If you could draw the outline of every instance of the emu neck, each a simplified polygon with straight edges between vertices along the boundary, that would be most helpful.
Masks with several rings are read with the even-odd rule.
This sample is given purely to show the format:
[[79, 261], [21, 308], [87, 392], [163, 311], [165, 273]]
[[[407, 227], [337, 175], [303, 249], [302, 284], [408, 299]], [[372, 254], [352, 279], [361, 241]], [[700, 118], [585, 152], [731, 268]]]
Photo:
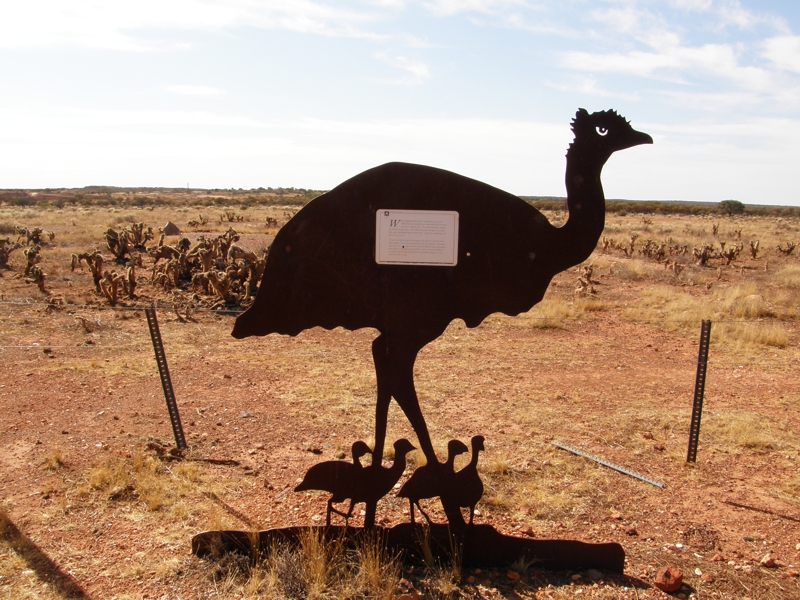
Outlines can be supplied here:
[[470, 461], [469, 466], [473, 468], [477, 467], [478, 460], [479, 450], [473, 450]]
[[389, 469], [393, 475], [399, 473], [398, 477], [404, 472], [406, 465], [406, 459], [405, 455], [398, 457], [396, 456], [394, 461], [392, 465]]
[[567, 153], [567, 163], [565, 180], [567, 192], [568, 220], [558, 231], [557, 242], [558, 247], [557, 262], [560, 271], [581, 263], [589, 257], [595, 248], [604, 227], [605, 209], [604, 195], [600, 178], [602, 168], [606, 160], [590, 148], [576, 142], [571, 145]]

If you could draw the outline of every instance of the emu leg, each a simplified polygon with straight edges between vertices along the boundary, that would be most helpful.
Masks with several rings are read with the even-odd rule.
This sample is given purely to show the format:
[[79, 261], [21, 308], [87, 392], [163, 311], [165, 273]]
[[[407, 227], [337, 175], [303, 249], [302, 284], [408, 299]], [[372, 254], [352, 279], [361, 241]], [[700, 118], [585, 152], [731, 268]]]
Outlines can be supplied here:
[[425, 518], [427, 521], [429, 525], [433, 525], [433, 521], [430, 518], [428, 514], [424, 511], [419, 503], [417, 503], [417, 506], [420, 512]]
[[390, 369], [386, 336], [382, 334], [373, 341], [372, 348], [377, 384], [377, 395], [375, 429], [375, 441], [372, 456], [372, 465], [381, 465], [385, 441], [389, 406], [391, 399], [391, 393], [389, 377]]
[[418, 349], [407, 343], [401, 342], [391, 349], [391, 390], [393, 396], [405, 414], [416, 434], [421, 447], [429, 464], [442, 466], [434, 451], [426, 423], [421, 411], [413, 379], [413, 369]]

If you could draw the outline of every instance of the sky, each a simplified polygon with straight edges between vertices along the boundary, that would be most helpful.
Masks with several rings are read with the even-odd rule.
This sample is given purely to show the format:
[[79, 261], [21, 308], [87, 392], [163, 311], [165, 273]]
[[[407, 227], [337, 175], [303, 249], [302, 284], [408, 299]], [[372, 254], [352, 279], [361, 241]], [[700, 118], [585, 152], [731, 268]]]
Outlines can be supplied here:
[[594, 111], [614, 108], [655, 141], [613, 155], [602, 172], [606, 198], [703, 201], [734, 199], [750, 204], [800, 205], [797, 162], [800, 157], [800, 2], [793, 0], [354, 0], [9, 0], [0, 3], [0, 188], [54, 188], [92, 185], [221, 188], [296, 187], [327, 190], [364, 170], [394, 160], [426, 164], [454, 171], [519, 195], [564, 196], [565, 151], [572, 139], [569, 123], [578, 108]]

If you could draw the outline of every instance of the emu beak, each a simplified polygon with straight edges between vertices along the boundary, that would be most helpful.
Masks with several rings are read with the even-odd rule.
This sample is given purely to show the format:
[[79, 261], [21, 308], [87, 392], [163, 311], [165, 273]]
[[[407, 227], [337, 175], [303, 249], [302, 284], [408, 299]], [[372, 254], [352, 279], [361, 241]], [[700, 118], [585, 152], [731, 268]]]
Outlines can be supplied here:
[[653, 140], [651, 136], [645, 133], [634, 130], [629, 138], [628, 142], [625, 147], [626, 148], [644, 144], [653, 144]]

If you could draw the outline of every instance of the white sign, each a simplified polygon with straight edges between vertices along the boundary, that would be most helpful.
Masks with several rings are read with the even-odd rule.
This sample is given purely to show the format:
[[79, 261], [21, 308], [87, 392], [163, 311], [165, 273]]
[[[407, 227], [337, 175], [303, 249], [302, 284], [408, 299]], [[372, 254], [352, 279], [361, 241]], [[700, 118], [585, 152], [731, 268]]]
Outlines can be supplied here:
[[410, 265], [453, 266], [457, 265], [459, 214], [455, 211], [401, 210], [379, 209], [376, 214], [376, 263], [381, 264]]

